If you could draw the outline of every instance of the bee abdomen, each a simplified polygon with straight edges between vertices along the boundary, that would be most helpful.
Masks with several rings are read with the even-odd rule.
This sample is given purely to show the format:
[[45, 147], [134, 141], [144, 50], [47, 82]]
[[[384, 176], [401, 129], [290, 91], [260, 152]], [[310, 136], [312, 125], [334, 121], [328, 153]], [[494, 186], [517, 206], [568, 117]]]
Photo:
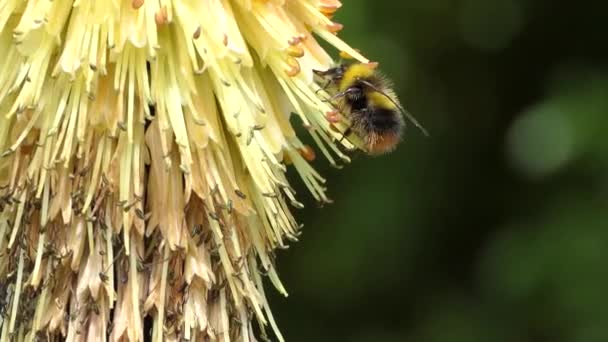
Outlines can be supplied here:
[[403, 125], [403, 121], [399, 113], [393, 110], [387, 109], [380, 109], [376, 108], [368, 111], [365, 120], [367, 123], [367, 127], [372, 131], [377, 134], [392, 133], [396, 133], [400, 132]]

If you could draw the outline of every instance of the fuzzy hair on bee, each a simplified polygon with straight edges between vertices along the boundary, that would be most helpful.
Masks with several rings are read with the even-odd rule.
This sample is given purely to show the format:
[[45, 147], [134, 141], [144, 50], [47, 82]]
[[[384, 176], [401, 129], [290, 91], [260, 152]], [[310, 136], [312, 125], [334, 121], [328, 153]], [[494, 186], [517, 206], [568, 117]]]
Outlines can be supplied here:
[[402, 137], [405, 126], [404, 115], [426, 135], [429, 135], [413, 116], [403, 109], [388, 79], [377, 71], [377, 63], [353, 63], [349, 64], [342, 64], [324, 71], [314, 71], [321, 79], [322, 88], [331, 96], [329, 99], [339, 111], [345, 114], [351, 122], [350, 127], [344, 132], [344, 136], [348, 136], [353, 131], [364, 139], [367, 152], [371, 155], [385, 154], [394, 150]]

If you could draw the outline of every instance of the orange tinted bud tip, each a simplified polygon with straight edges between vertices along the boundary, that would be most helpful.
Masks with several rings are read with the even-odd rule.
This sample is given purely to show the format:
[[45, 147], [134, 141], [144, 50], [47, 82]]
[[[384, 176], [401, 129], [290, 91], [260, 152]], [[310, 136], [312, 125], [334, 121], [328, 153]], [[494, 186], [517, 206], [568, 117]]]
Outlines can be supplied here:
[[379, 63], [377, 62], [368, 62], [370, 63], [365, 63], [365, 65], [369, 67], [369, 68], [374, 70], [375, 69], [379, 66]]
[[342, 24], [338, 23], [333, 23], [329, 25], [327, 25], [327, 28], [330, 32], [335, 33], [336, 33], [343, 29], [344, 26]]
[[342, 5], [340, 2], [334, 1], [325, 1], [320, 4], [319, 9], [321, 13], [327, 17], [332, 17]]
[[298, 150], [300, 154], [303, 158], [309, 162], [311, 162], [315, 160], [316, 156], [314, 149], [307, 145], [304, 145], [303, 147]]
[[168, 23], [168, 17], [166, 7], [161, 7], [155, 14], [155, 21], [158, 26], [163, 25]]
[[334, 110], [334, 111], [327, 112], [325, 116], [328, 122], [329, 121], [331, 123], [338, 123], [340, 120], [340, 115], [338, 111]]
[[325, 9], [333, 9], [333, 11], [335, 11], [341, 7], [342, 7], [342, 3], [340, 1], [336, 0], [321, 0], [320, 3], [319, 7], [322, 11]]
[[332, 15], [336, 12], [338, 8], [333, 6], [320, 6], [319, 8], [320, 12], [327, 16]]
[[141, 8], [144, 3], [144, 0], [132, 0], [132, 7], [133, 9], [137, 9]]
[[227, 46], [228, 44], [228, 38], [227, 34], [224, 34], [223, 36], [223, 40], [222, 42], [224, 46]]

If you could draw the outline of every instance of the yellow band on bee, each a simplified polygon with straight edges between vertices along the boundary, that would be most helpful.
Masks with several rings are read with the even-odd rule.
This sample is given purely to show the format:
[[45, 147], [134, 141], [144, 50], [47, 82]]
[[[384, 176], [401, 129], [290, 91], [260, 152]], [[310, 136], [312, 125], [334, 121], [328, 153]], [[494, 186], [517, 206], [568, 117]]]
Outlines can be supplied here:
[[368, 99], [368, 102], [376, 108], [380, 108], [394, 110], [399, 110], [395, 103], [390, 99], [388, 94], [384, 94], [377, 91], [371, 91], [366, 94]]
[[340, 81], [340, 85], [339, 90], [343, 91], [350, 87], [358, 79], [363, 79], [368, 78], [374, 75], [377, 63], [357, 63], [349, 66], [344, 73], [342, 80]]

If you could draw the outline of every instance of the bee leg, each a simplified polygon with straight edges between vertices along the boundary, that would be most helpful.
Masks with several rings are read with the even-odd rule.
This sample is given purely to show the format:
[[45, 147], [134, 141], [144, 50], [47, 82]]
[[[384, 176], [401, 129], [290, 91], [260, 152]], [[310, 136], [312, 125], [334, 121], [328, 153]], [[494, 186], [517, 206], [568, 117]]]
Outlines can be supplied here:
[[341, 92], [335, 94], [327, 100], [332, 101], [338, 99], [345, 96], [349, 94], [358, 93], [360, 92], [360, 90], [356, 88], [349, 88]]
[[345, 96], [347, 94], [348, 90], [341, 92], [335, 94], [326, 100], [329, 102], [330, 102]]
[[325, 102], [331, 102], [342, 97], [346, 96], [347, 94], [357, 92], [358, 90], [347, 89], [347, 90], [335, 94], [329, 98], [321, 101]]
[[328, 80], [326, 84], [322, 87], [321, 87], [315, 91], [315, 95], [318, 95], [319, 92], [323, 90], [324, 91], [328, 88], [332, 81], [330, 80]]
[[339, 141], [341, 144], [342, 142], [347, 136], [351, 134], [352, 130], [352, 125], [348, 127], [347, 127]]

